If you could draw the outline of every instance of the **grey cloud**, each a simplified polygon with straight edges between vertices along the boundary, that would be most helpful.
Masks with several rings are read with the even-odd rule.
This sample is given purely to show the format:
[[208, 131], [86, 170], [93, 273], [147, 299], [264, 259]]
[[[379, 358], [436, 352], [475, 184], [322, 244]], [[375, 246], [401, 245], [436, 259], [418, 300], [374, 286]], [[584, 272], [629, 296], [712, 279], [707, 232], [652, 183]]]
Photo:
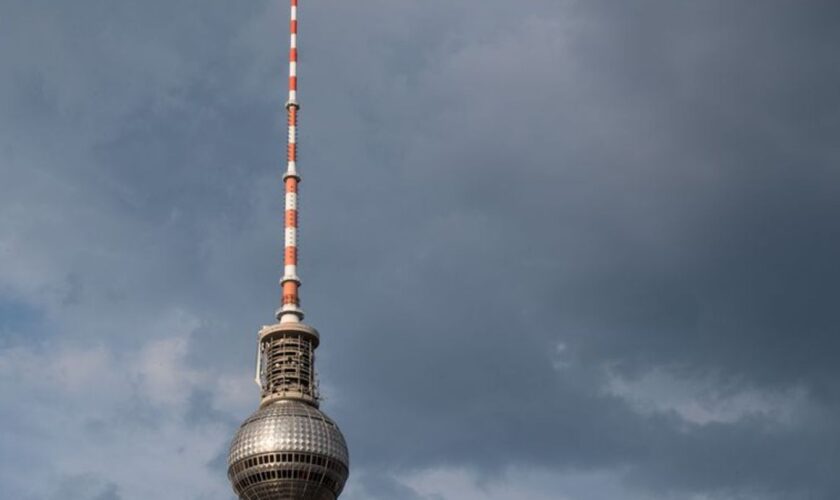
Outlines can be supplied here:
[[59, 500], [70, 498], [82, 500], [121, 500], [117, 485], [103, 481], [99, 478], [88, 475], [79, 475], [64, 478], [56, 485], [55, 494], [49, 498]]
[[355, 480], [352, 488], [341, 496], [347, 496], [349, 500], [358, 499], [371, 499], [369, 500], [398, 498], [408, 500], [441, 500], [438, 498], [432, 498], [425, 496], [418, 495], [414, 490], [396, 480], [391, 476], [384, 475], [380, 473], [367, 473], [364, 471], [360, 471]]

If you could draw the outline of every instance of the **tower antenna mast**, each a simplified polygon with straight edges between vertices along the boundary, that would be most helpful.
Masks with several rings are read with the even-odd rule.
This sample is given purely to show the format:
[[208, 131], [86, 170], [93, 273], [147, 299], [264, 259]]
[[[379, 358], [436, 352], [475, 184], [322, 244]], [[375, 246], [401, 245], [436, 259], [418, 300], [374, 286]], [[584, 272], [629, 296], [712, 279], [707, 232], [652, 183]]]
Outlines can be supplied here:
[[276, 316], [281, 323], [302, 321], [303, 317], [299, 296], [300, 280], [297, 273], [298, 253], [297, 249], [298, 231], [298, 186], [301, 180], [297, 170], [297, 138], [299, 106], [297, 95], [298, 33], [298, 0], [291, 0], [288, 98], [286, 105], [288, 124], [287, 167], [284, 177], [285, 193], [284, 252], [284, 272], [281, 280], [282, 292], [281, 306], [278, 310]]

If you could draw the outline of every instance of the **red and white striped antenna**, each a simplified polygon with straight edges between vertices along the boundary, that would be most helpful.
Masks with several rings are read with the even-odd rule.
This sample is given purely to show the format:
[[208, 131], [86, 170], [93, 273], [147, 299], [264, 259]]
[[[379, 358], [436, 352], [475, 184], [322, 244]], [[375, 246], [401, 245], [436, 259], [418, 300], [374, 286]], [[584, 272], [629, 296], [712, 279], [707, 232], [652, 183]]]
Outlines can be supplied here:
[[281, 323], [302, 321], [303, 317], [298, 291], [300, 286], [300, 280], [297, 274], [297, 238], [298, 220], [297, 199], [300, 177], [297, 171], [297, 135], [298, 115], [300, 107], [297, 98], [297, 66], [298, 54], [297, 50], [298, 20], [298, 0], [291, 0], [291, 7], [288, 98], [286, 105], [288, 121], [287, 169], [284, 176], [285, 192], [285, 216], [284, 273], [281, 280], [282, 292], [282, 304], [277, 313], [277, 318]]

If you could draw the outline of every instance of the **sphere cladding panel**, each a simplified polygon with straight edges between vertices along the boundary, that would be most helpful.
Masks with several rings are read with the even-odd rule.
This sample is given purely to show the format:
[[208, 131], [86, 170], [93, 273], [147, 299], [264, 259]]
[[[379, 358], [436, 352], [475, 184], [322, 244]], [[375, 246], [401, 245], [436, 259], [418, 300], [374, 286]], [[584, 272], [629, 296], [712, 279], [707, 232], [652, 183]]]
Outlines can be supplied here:
[[231, 465], [245, 458], [259, 454], [283, 451], [313, 453], [333, 458], [348, 466], [349, 460], [346, 443], [337, 425], [330, 419], [316, 408], [304, 403], [293, 401], [279, 401], [258, 410], [242, 424], [231, 445], [228, 462]]

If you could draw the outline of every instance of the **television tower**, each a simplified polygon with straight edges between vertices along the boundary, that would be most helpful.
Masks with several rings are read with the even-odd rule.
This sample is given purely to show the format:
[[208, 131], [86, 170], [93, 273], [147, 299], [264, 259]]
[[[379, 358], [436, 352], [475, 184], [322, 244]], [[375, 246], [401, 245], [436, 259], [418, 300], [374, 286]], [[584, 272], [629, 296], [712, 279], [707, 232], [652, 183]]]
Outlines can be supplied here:
[[297, 92], [298, 34], [298, 0], [291, 0], [289, 75], [289, 94], [286, 106], [288, 117], [287, 169], [284, 176], [285, 192], [285, 230], [284, 273], [280, 282], [282, 287], [282, 303], [276, 314], [277, 323], [262, 327], [258, 334], [257, 381], [261, 388], [260, 408], [242, 424], [232, 441], [228, 457], [228, 477], [239, 500], [337, 500], [349, 475], [349, 458], [345, 440], [337, 425], [319, 409], [319, 397], [314, 367], [315, 351], [319, 344], [319, 332], [304, 323], [298, 293], [300, 282], [297, 271], [297, 237], [298, 223], [297, 196], [300, 177], [297, 168], [297, 131], [299, 107]]

